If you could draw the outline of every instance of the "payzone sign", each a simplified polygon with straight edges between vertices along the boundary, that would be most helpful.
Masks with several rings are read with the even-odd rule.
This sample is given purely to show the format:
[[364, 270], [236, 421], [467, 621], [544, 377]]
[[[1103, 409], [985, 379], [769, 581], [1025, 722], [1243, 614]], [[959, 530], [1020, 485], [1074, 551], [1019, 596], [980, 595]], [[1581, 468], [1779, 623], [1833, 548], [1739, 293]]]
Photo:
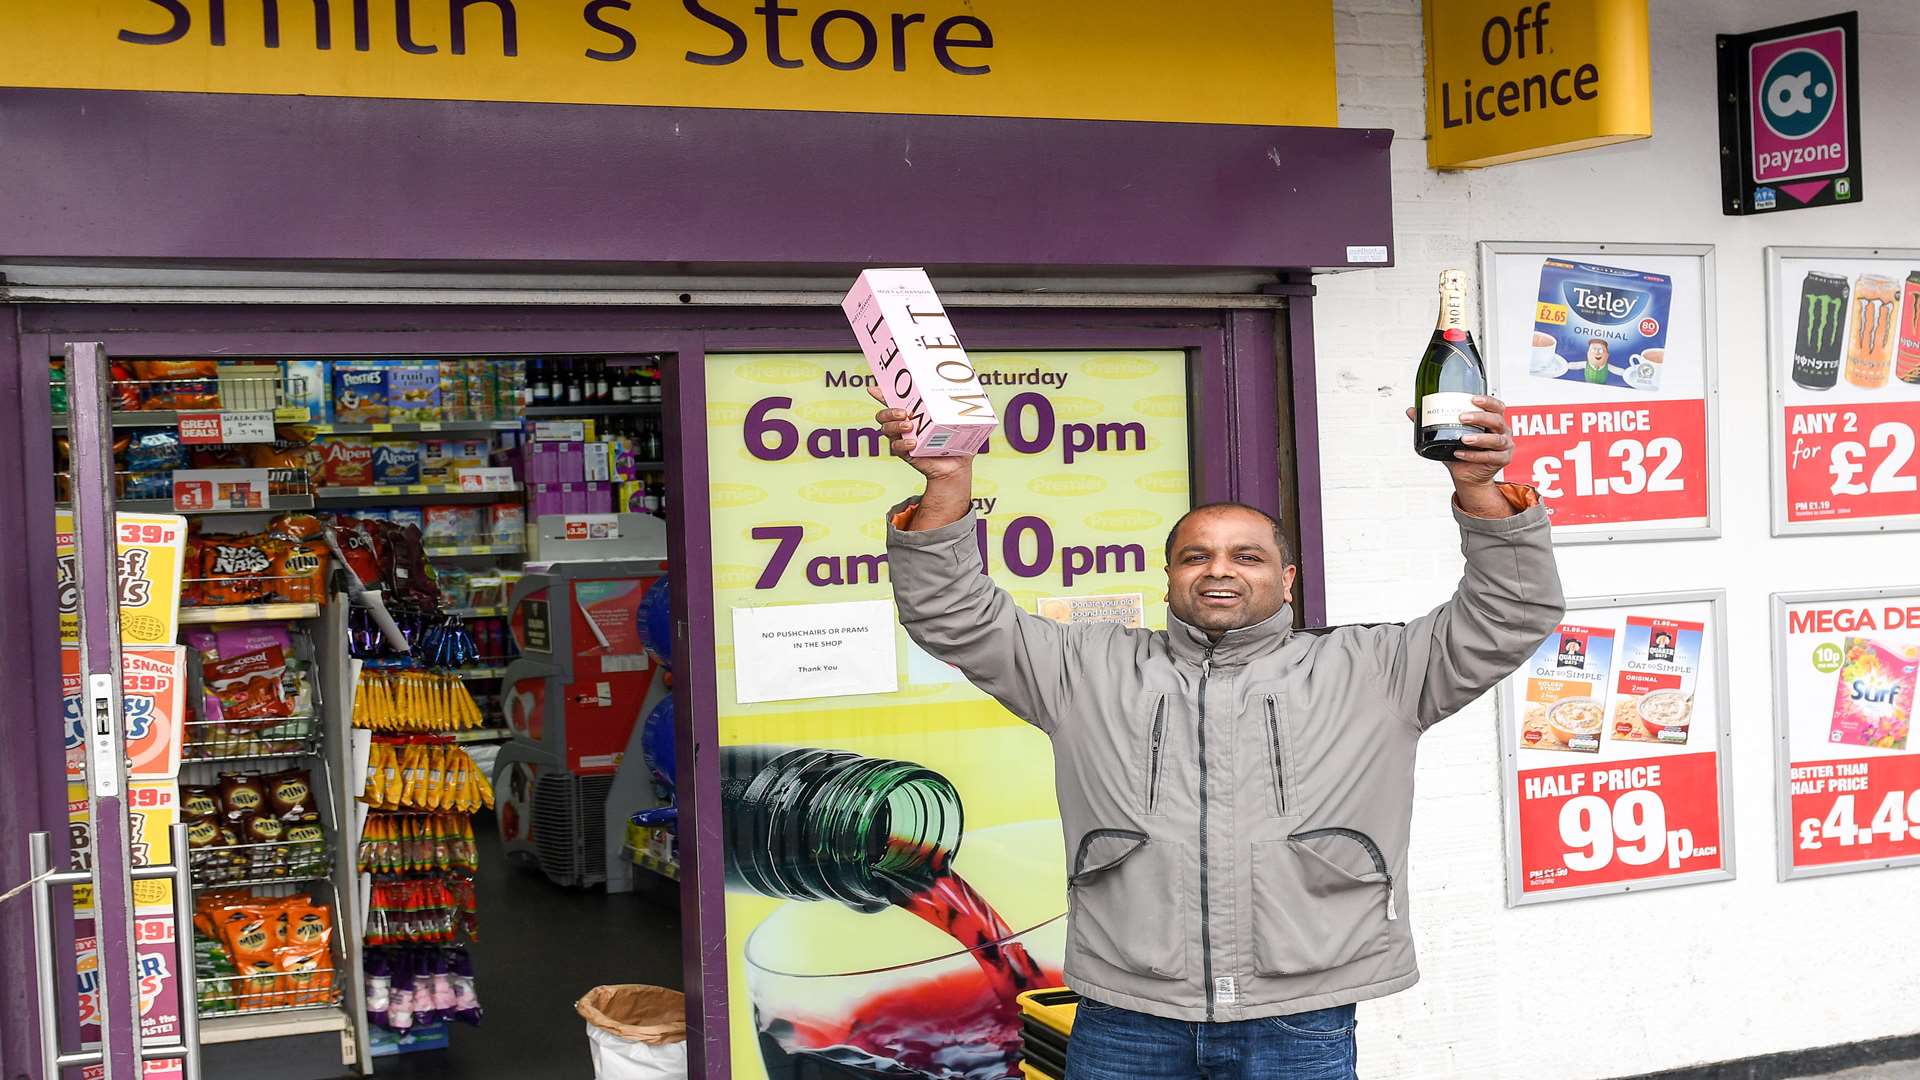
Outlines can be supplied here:
[[1839, 26], [1753, 44], [1749, 47], [1754, 179], [1762, 183], [1775, 183], [1846, 172], [1852, 164], [1848, 134], [1849, 88], [1846, 79], [1846, 30]]

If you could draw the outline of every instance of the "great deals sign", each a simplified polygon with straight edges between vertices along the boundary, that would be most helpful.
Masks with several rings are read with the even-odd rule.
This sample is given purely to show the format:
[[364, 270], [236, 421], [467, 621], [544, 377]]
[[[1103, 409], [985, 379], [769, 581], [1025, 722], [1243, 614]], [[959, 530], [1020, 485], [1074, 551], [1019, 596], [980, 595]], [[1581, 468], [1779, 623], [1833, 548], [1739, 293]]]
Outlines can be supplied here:
[[1642, 598], [1603, 606], [1578, 604], [1502, 689], [1509, 837], [1508, 900], [1521, 904], [1651, 884], [1679, 884], [1730, 877], [1731, 822], [1725, 817], [1725, 763], [1720, 671], [1721, 593]]
[[1920, 678], [1920, 587], [1849, 593], [1777, 594], [1774, 599], [1776, 725], [1785, 751], [1779, 763], [1780, 805], [1785, 816], [1779, 863], [1781, 878], [1920, 863], [1920, 745], [1910, 737], [1916, 685]]

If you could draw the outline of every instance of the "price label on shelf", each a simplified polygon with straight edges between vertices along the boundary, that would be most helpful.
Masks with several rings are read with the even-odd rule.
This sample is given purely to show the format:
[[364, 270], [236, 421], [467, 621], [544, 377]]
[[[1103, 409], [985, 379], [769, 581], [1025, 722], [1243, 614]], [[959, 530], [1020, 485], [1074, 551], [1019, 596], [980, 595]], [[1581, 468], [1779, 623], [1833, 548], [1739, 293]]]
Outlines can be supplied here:
[[1596, 885], [1721, 868], [1722, 862], [1716, 754], [1706, 752], [1530, 771], [1520, 774], [1519, 811], [1523, 889], [1528, 892]]
[[1558, 526], [1705, 518], [1709, 513], [1705, 401], [1696, 399], [1608, 405], [1514, 406], [1507, 411], [1515, 439], [1514, 460], [1504, 474], [1510, 479], [1531, 483], [1539, 490]]
[[226, 445], [268, 443], [276, 438], [275, 415], [272, 411], [243, 412], [182, 412], [178, 418], [179, 432], [182, 443], [189, 445]]
[[1791, 407], [1785, 410], [1783, 450], [1785, 454], [1787, 513], [1790, 522], [1920, 515], [1920, 402], [1821, 407]]

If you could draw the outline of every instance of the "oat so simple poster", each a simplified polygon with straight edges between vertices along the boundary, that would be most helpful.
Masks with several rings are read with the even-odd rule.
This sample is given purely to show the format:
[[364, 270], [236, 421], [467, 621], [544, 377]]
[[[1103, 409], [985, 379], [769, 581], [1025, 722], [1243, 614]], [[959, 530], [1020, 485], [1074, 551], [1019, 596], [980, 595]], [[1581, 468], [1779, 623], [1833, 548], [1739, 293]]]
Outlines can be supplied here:
[[1501, 689], [1508, 831], [1508, 888], [1510, 903], [1529, 903], [1659, 884], [1678, 884], [1731, 877], [1731, 836], [1725, 784], [1727, 753], [1722, 635], [1723, 593], [1702, 593], [1570, 602], [1563, 621]]
[[[1058, 985], [1065, 944], [1065, 862], [1048, 740], [910, 642], [891, 616], [877, 624], [860, 602], [892, 602], [885, 560], [886, 511], [922, 488], [910, 467], [888, 456], [875, 428], [865, 359], [850, 353], [709, 355], [706, 368], [715, 592], [715, 659], [728, 859], [727, 927], [733, 1075], [752, 1080], [809, 1055], [908, 1078], [1003, 1078], [1017, 1066], [1018, 1016], [1008, 991], [1029, 979]], [[975, 352], [972, 358], [1002, 422], [975, 466], [976, 540], [990, 575], [1024, 610], [1067, 621], [1113, 620], [1164, 627], [1164, 535], [1190, 504], [1187, 370], [1182, 352]], [[893, 638], [892, 679], [858, 671], [832, 695], [796, 697], [739, 672], [735, 628], [760, 626], [853, 644], [883, 630]], [[889, 874], [890, 858], [929, 854], [954, 872], [931, 887]], [[934, 923], [1016, 944], [985, 964]], [[776, 609], [777, 614], [740, 618], [742, 609]], [[845, 693], [874, 685], [898, 687], [891, 692]]]

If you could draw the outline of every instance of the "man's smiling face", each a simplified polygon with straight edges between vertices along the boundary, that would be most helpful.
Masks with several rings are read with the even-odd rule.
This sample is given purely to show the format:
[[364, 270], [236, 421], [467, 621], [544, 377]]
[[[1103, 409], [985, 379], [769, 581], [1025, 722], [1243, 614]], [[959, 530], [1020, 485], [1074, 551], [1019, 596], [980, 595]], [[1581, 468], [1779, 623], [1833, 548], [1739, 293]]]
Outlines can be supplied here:
[[1217, 639], [1219, 634], [1264, 622], [1290, 601], [1297, 568], [1287, 562], [1270, 519], [1248, 507], [1204, 507], [1188, 515], [1174, 531], [1167, 568], [1169, 608], [1177, 618]]

